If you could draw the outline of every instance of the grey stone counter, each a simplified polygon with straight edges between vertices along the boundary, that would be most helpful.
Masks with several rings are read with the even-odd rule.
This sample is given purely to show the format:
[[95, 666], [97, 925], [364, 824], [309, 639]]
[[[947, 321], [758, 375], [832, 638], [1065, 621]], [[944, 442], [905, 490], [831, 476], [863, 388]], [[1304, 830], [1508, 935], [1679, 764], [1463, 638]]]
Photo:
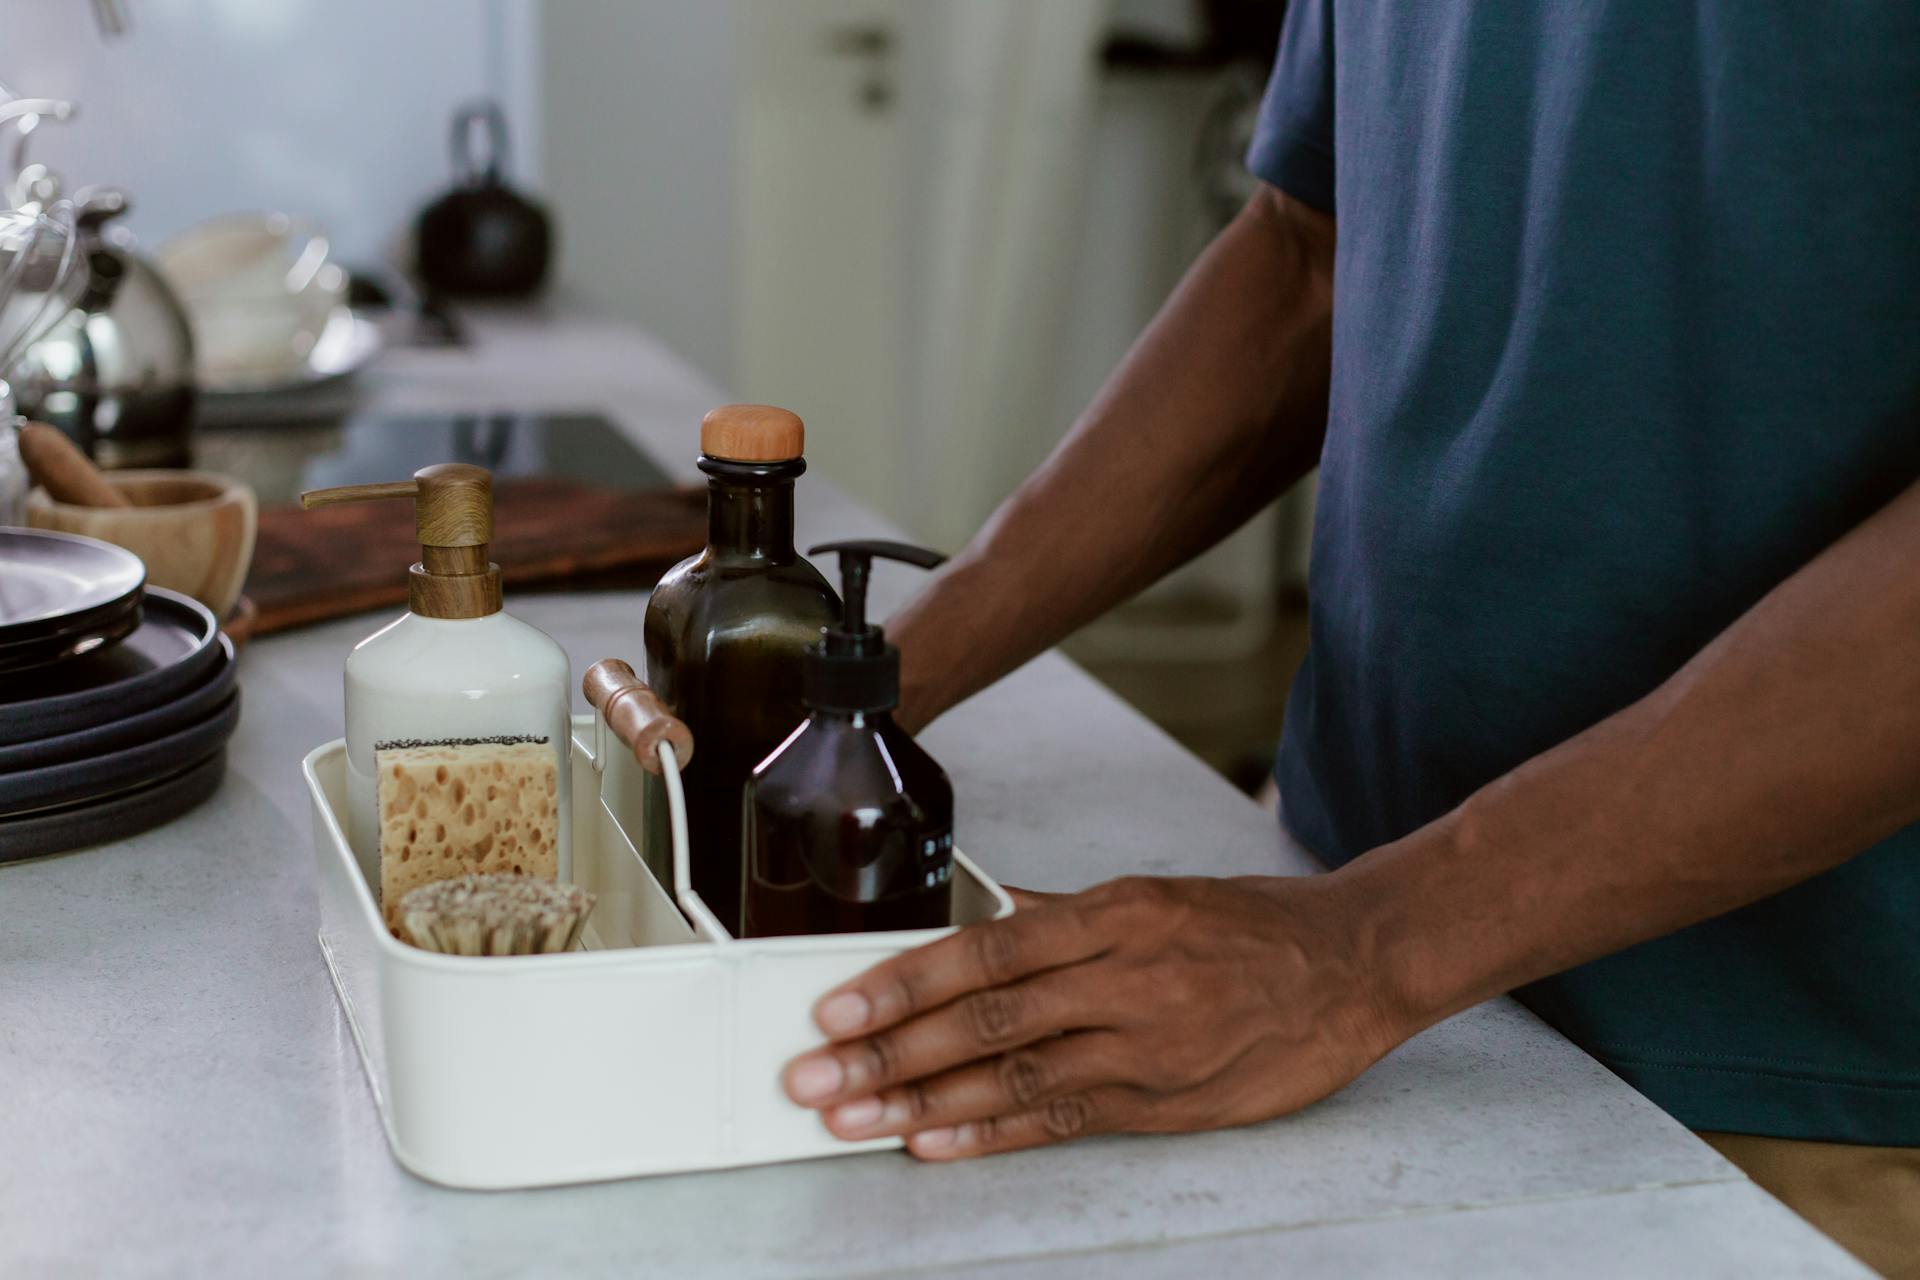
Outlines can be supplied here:
[[[458, 1193], [417, 1181], [394, 1165], [318, 954], [309, 816], [297, 764], [308, 748], [340, 733], [340, 662], [373, 620], [357, 619], [261, 641], [243, 657], [244, 715], [221, 792], [194, 813], [143, 838], [0, 869], [0, 1275], [702, 1275], [736, 1277], [891, 1273], [1142, 1276], [1258, 1273], [1526, 1275], [1866, 1274], [1628, 1087], [1509, 1001], [1484, 1004], [1416, 1038], [1342, 1093], [1302, 1114], [1250, 1129], [1174, 1138], [1113, 1138], [951, 1167], [921, 1166], [897, 1153], [522, 1193]], [[956, 780], [963, 845], [1004, 881], [1063, 890], [1127, 872], [1309, 872], [1312, 864], [1250, 802], [1066, 661], [1049, 655], [934, 726], [927, 740]], [[600, 407], [689, 476], [697, 419], [719, 394], [642, 336], [613, 326], [483, 319], [477, 352], [396, 355], [358, 393], [391, 407]], [[600, 656], [639, 656], [640, 595], [513, 598], [508, 607], [561, 640], [578, 669]], [[887, 532], [812, 476], [803, 482], [802, 538]], [[897, 598], [906, 574], [882, 576]]]

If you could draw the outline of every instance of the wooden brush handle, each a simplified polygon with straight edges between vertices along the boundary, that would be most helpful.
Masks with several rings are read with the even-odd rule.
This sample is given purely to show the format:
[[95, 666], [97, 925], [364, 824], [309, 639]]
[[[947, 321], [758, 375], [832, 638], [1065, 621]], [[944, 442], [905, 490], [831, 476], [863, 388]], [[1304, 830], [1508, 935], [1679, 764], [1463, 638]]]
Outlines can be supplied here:
[[22, 459], [31, 475], [55, 502], [86, 507], [126, 508], [132, 505], [129, 499], [103, 476], [88, 457], [59, 430], [40, 423], [27, 423], [20, 428], [18, 442]]
[[662, 769], [656, 746], [662, 741], [669, 743], [679, 767], [685, 769], [694, 752], [693, 734], [685, 723], [671, 715], [664, 704], [624, 660], [603, 659], [589, 668], [583, 680], [583, 691], [589, 703], [603, 716], [614, 735], [633, 750], [642, 768], [657, 774]]

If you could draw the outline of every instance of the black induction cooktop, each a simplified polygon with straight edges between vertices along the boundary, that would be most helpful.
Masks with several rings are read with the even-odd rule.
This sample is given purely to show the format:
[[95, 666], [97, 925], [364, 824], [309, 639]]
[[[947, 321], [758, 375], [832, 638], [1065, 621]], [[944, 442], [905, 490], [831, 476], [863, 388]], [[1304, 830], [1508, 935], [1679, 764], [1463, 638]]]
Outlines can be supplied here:
[[573, 478], [600, 486], [639, 491], [671, 487], [669, 476], [601, 413], [586, 410], [414, 414], [375, 412], [307, 418], [276, 418], [267, 425], [203, 427], [193, 439], [194, 466], [237, 476], [252, 484], [261, 504], [292, 502], [306, 489], [404, 479], [421, 467], [442, 462], [465, 462], [487, 467], [499, 479], [538, 476]]

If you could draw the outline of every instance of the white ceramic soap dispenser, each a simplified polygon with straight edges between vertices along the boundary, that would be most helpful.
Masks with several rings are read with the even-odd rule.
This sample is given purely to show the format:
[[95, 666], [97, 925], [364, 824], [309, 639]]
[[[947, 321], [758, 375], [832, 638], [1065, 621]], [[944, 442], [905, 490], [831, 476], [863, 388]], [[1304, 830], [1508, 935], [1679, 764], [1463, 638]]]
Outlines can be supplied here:
[[[350, 841], [370, 884], [383, 885], [383, 896], [444, 867], [478, 871], [520, 870], [570, 879], [570, 679], [567, 655], [551, 637], [503, 611], [499, 567], [488, 560], [492, 529], [491, 473], [477, 466], [448, 463], [423, 468], [409, 481], [328, 489], [302, 494], [304, 507], [382, 498], [413, 498], [422, 559], [410, 567], [410, 611], [360, 642], [345, 661], [345, 703]], [[421, 811], [405, 832], [395, 833], [403, 757], [409, 768], [422, 768], [420, 792], [430, 792], [437, 772], [447, 794], [406, 800]], [[553, 811], [529, 816], [527, 786], [514, 784], [515, 770], [542, 769], [541, 792], [551, 786]], [[541, 857], [501, 857], [502, 831], [546, 833], [526, 836]], [[382, 755], [396, 782], [382, 809]], [[550, 744], [551, 761], [537, 747]], [[451, 770], [433, 764], [444, 757]]]

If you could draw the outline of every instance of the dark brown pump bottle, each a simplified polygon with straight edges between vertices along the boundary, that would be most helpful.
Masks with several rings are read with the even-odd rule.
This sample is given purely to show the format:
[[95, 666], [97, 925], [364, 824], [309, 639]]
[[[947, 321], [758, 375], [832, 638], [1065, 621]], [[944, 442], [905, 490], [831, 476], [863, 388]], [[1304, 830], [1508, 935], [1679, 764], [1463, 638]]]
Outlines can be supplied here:
[[[794, 480], [805, 471], [802, 421], [787, 410], [758, 405], [731, 405], [711, 410], [702, 421], [700, 469], [709, 476], [709, 532], [707, 548], [665, 573], [650, 597], [644, 620], [645, 675], [652, 688], [693, 733], [697, 751], [684, 776], [689, 818], [689, 859], [694, 888], [723, 925], [740, 935], [742, 790], [755, 765], [775, 748], [805, 714], [801, 698], [803, 652], [839, 614], [839, 600], [827, 580], [794, 550]], [[647, 859], [656, 876], [672, 884], [666, 838], [649, 823]], [[648, 811], [665, 817], [664, 795], [650, 789]]]
[[894, 721], [891, 711], [899, 702], [899, 652], [864, 616], [870, 561], [877, 556], [935, 568], [943, 557], [905, 544], [859, 540], [814, 547], [810, 553], [840, 552], [845, 596], [844, 620], [807, 651], [805, 694], [809, 715], [754, 771], [746, 793], [744, 937], [940, 928], [950, 923], [954, 804], [951, 784], [937, 763]]

